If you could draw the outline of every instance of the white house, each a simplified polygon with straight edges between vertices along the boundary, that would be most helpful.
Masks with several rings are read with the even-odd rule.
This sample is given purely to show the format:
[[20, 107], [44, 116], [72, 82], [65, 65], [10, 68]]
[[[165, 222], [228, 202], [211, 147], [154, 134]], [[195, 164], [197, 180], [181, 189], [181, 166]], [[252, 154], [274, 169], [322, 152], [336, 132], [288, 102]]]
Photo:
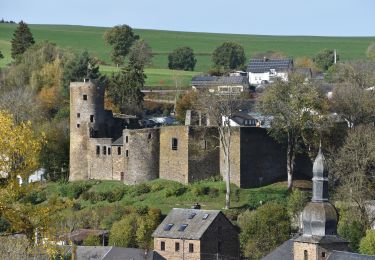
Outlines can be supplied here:
[[247, 68], [247, 71], [249, 75], [249, 85], [256, 85], [265, 84], [273, 82], [277, 78], [287, 81], [288, 79], [288, 74], [293, 68], [293, 59], [269, 59], [266, 58], [262, 59], [251, 59]]

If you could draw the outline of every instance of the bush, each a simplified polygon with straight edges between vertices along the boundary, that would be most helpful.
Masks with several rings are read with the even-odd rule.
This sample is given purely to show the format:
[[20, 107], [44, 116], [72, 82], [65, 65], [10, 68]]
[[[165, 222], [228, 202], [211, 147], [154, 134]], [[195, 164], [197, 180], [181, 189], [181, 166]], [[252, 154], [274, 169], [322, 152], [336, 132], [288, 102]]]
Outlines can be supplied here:
[[208, 191], [208, 196], [211, 198], [215, 198], [219, 196], [219, 189], [215, 188], [210, 188], [209, 193]]
[[83, 242], [83, 246], [100, 246], [102, 245], [100, 239], [100, 237], [98, 236], [92, 235], [88, 235], [86, 239]]
[[361, 240], [359, 248], [360, 253], [365, 254], [371, 255], [375, 255], [375, 230], [367, 230], [366, 232], [366, 236]]
[[21, 199], [21, 202], [26, 203], [30, 203], [34, 205], [39, 204], [45, 201], [47, 198], [46, 192], [42, 191], [41, 192], [35, 191], [31, 191], [33, 192], [28, 193], [25, 197]]
[[207, 195], [209, 193], [210, 189], [209, 187], [205, 186], [193, 186], [191, 189], [192, 194], [196, 196], [198, 196]]
[[138, 195], [149, 193], [151, 191], [150, 186], [144, 183], [140, 184], [135, 186], [133, 191], [132, 194], [134, 196], [140, 196]]
[[110, 231], [109, 241], [109, 245], [111, 246], [122, 247], [136, 247], [137, 245], [136, 241], [137, 219], [139, 216], [135, 214], [131, 214], [121, 219], [121, 220], [114, 223]]
[[7, 231], [10, 227], [11, 226], [9, 222], [6, 218], [2, 217], [0, 217], [0, 234]]
[[125, 192], [124, 189], [120, 188], [117, 188], [107, 194], [106, 199], [107, 197], [108, 202], [113, 202], [118, 201], [122, 199]]
[[78, 211], [82, 208], [81, 207], [80, 203], [76, 202], [74, 202], [72, 206], [72, 210], [74, 211]]
[[63, 197], [67, 197], [71, 199], [76, 199], [84, 192], [91, 188], [91, 184], [83, 182], [78, 182], [76, 183], [66, 183], [60, 184], [59, 191], [60, 195]]
[[151, 184], [151, 188], [150, 186], [152, 192], [156, 192], [164, 189], [164, 186], [160, 183], [155, 183]]
[[185, 193], [187, 189], [185, 188], [187, 187], [181, 186], [176, 185], [176, 186], [168, 188], [167, 190], [166, 188], [166, 197], [177, 196], [179, 196]]

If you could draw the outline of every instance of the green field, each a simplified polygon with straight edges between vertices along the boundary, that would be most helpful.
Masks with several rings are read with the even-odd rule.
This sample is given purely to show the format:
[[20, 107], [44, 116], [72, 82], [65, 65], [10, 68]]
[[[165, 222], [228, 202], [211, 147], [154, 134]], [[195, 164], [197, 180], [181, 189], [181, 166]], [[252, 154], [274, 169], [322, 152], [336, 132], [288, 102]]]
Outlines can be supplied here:
[[[248, 59], [256, 52], [263, 52], [268, 50], [281, 51], [287, 55], [294, 58], [303, 56], [312, 57], [315, 53], [324, 48], [336, 48], [342, 60], [357, 59], [365, 58], [365, 52], [369, 44], [375, 41], [375, 37], [325, 37], [303, 36], [269, 36], [201, 33], [136, 29], [135, 32], [148, 42], [152, 48], [154, 56], [151, 68], [147, 73], [149, 77], [147, 84], [160, 86], [159, 81], [167, 86], [174, 86], [173, 76], [174, 72], [168, 73], [167, 66], [167, 55], [177, 47], [182, 46], [189, 46], [193, 48], [197, 58], [196, 71], [201, 72], [207, 71], [211, 65], [211, 53], [216, 47], [225, 41], [234, 41], [243, 45]], [[86, 49], [93, 55], [111, 65], [110, 56], [110, 47], [104, 44], [103, 33], [108, 28], [100, 27], [77, 26], [57, 25], [29, 25], [36, 41], [40, 41], [47, 40], [55, 43], [59, 46], [77, 51]], [[10, 56], [10, 40], [17, 25], [11, 24], [0, 24], [0, 49], [6, 58], [0, 61], [0, 66], [3, 66], [11, 61]], [[104, 72], [108, 72], [110, 69], [104, 67]], [[182, 82], [188, 82], [185, 78]], [[165, 69], [160, 71], [154, 69]], [[184, 74], [186, 78], [188, 74]]]

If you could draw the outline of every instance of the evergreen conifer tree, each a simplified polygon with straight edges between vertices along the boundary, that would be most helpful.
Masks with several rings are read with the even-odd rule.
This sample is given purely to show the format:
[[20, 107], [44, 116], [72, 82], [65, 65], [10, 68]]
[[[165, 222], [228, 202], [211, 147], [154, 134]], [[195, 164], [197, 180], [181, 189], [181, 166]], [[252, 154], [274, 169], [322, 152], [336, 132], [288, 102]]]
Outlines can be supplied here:
[[35, 43], [33, 36], [27, 24], [22, 21], [21, 21], [18, 26], [13, 35], [13, 39], [11, 41], [11, 57], [15, 59], [20, 55], [24, 53], [29, 47]]

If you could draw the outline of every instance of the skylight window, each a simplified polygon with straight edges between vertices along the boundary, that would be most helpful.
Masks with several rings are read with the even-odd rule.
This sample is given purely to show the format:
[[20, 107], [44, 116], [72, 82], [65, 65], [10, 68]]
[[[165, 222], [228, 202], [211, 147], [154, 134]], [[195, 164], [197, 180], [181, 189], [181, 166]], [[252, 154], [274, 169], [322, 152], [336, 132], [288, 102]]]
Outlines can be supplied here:
[[188, 225], [189, 224], [181, 224], [178, 230], [179, 231], [183, 232], [186, 228]]
[[193, 219], [195, 217], [196, 213], [194, 212], [193, 212], [189, 214], [188, 219]]
[[208, 218], [209, 214], [205, 213], [207, 214], [204, 214], [202, 219], [205, 220]]
[[171, 229], [174, 225], [175, 224], [170, 223], [168, 225], [167, 223], [164, 227], [164, 231], [170, 231]]

